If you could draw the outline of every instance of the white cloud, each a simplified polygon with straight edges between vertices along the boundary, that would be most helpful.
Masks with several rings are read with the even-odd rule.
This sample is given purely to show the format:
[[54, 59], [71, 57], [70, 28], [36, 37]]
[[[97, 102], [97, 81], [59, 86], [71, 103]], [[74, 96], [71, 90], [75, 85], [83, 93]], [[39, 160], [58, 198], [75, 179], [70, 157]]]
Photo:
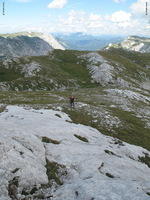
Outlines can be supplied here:
[[145, 15], [146, 5], [146, 1], [150, 3], [150, 1], [148, 0], [138, 0], [138, 1], [132, 4], [130, 8], [131, 8], [131, 12], [134, 14], [141, 14]]
[[67, 4], [68, 0], [53, 0], [50, 4], [49, 2], [48, 8], [62, 8]]
[[[67, 32], [79, 32], [77, 31], [83, 32], [95, 34], [95, 33], [106, 34], [104, 33], [109, 34], [110, 32], [114, 35], [113, 31], [117, 33], [117, 31], [119, 31], [121, 24], [117, 23], [119, 24], [114, 25], [114, 23], [110, 20], [111, 16], [107, 17], [101, 16], [102, 15], [92, 14], [94, 13], [89, 14], [85, 12], [81, 12], [72, 10], [73, 11], [69, 12], [67, 16], [62, 18], [62, 17], [60, 18], [58, 23], [57, 26], [59, 26], [59, 30], [61, 30]], [[125, 21], [124, 20], [124, 25], [122, 22], [122, 27], [128, 26], [127, 25], [127, 21]], [[125, 23], [126, 22], [126, 25]]]
[[113, 13], [110, 18], [111, 21], [114, 22], [118, 23], [123, 22], [129, 22], [131, 18], [131, 14], [124, 11], [118, 11], [114, 13]]
[[70, 32], [78, 32], [78, 31], [87, 33], [96, 34], [115, 34], [120, 35], [118, 34], [129, 35], [149, 35], [149, 31], [146, 20], [142, 18], [141, 19], [137, 18], [134, 18], [131, 13], [120, 11], [116, 12], [111, 15], [100, 15], [92, 13], [81, 12], [73, 10], [72, 11], [68, 13], [68, 15], [64, 17], [60, 17], [57, 24], [55, 28], [55, 31]]
[[95, 14], [91, 13], [93, 14], [90, 14], [89, 19], [93, 21], [101, 20], [102, 19], [100, 15]]
[[[143, 2], [143, 0], [137, 0], [137, 2], [131, 5], [131, 10], [129, 10], [133, 12], [126, 12], [122, 10], [115, 12], [110, 15], [102, 15], [93, 13], [89, 13], [82, 11], [71, 10], [71, 11], [65, 14], [59, 15], [54, 18], [52, 18], [48, 16], [43, 20], [45, 21], [37, 22], [38, 23], [33, 25], [34, 24], [28, 24], [23, 27], [22, 26], [18, 26], [18, 30], [22, 31], [23, 30], [28, 30], [46, 32], [68, 32], [66, 33], [75, 32], [82, 32], [92, 34], [106, 34], [129, 35], [143, 35], [148, 36], [150, 32], [150, 26], [148, 20], [149, 18], [140, 15], [138, 16], [134, 14], [140, 11], [138, 10], [141, 9], [143, 10], [143, 7], [141, 7], [141, 2]], [[50, 8], [61, 8], [66, 4], [68, 0], [53, 0], [49, 5]], [[6, 27], [2, 29], [6, 29], [11, 30]], [[16, 26], [14, 30], [17, 30]]]

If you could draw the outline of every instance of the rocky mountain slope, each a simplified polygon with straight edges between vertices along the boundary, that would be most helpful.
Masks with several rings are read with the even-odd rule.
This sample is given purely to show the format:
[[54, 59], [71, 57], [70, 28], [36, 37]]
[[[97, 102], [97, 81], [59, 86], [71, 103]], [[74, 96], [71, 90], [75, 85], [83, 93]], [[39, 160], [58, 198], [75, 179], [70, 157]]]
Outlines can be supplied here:
[[[63, 50], [54, 50], [45, 56], [31, 56], [5, 59], [0, 61], [0, 122], [1, 126], [0, 137], [0, 200], [27, 200], [31, 199], [36, 200], [48, 199], [53, 200], [102, 200], [148, 200], [150, 193], [150, 133], [150, 54], [124, 50], [122, 49], [112, 48], [106, 51], [92, 52]], [[68, 98], [71, 94], [77, 97], [74, 110], [68, 104]]]
[[21, 199], [29, 199], [74, 200], [99, 200], [97, 199], [110, 200], [148, 200], [150, 192], [150, 165], [148, 162], [148, 158], [150, 159], [150, 152], [143, 148], [132, 145], [119, 141], [118, 139], [102, 135], [99, 131], [90, 127], [72, 123], [71, 119], [63, 112], [52, 110], [37, 110], [15, 106], [8, 106], [4, 112], [0, 114], [0, 119], [1, 129], [0, 136], [1, 140], [0, 145], [0, 151], [1, 155], [0, 160], [0, 200]]
[[116, 44], [111, 44], [111, 42], [107, 48], [106, 46], [106, 49], [115, 48], [121, 48], [126, 49], [131, 51], [135, 51], [143, 53], [150, 53], [150, 38], [141, 37], [137, 36], [129, 36], [129, 37], [120, 43]]
[[53, 49], [63, 49], [64, 51], [64, 47], [55, 40], [53, 36], [40, 33], [28, 32], [20, 32], [22, 33], [6, 34], [0, 35], [0, 58], [9, 57], [15, 57], [30, 56], [34, 56], [47, 55], [49, 51], [50, 51]]
[[[150, 86], [150, 74], [149, 67], [150, 65], [149, 54], [124, 51], [119, 49], [112, 49], [108, 51], [93, 52], [65, 51], [57, 50], [53, 51], [47, 56], [17, 58], [6, 60], [1, 62], [0, 81], [0, 90], [1, 88], [0, 102], [5, 105], [10, 104], [30, 104], [35, 107], [41, 104], [45, 107], [47, 103], [50, 107], [54, 104], [63, 104], [64, 111], [71, 115], [73, 120], [77, 123], [81, 123], [87, 125], [97, 128], [100, 132], [117, 137], [127, 142], [138, 145], [148, 149], [150, 144], [149, 140], [150, 114], [150, 106], [149, 108], [150, 98], [149, 94]], [[77, 110], [72, 110], [68, 109], [67, 97], [72, 94], [77, 96], [81, 102], [86, 105], [82, 107], [79, 105]], [[142, 136], [145, 140], [141, 139]]]
[[74, 51], [64, 51], [56, 50], [51, 52], [48, 56], [33, 57], [29, 57], [9, 59], [0, 62], [0, 90], [38, 90], [63, 89], [72, 87], [76, 88], [85, 87], [95, 87], [97, 84], [103, 86], [124, 87], [122, 88], [131, 87], [137, 87], [141, 88], [144, 87], [144, 84], [149, 81], [149, 69], [150, 63], [149, 58], [149, 54], [145, 54], [133, 53], [129, 54], [125, 51], [115, 50], [111, 51], [104, 51], [93, 53]]

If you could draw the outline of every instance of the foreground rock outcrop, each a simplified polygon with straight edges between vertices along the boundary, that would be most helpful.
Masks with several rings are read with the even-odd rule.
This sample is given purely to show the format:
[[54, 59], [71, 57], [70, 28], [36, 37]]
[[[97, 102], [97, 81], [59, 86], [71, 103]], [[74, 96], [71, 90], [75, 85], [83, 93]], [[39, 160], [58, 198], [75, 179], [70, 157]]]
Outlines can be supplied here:
[[24, 108], [16, 106], [8, 106], [0, 115], [0, 127], [1, 125], [0, 135], [0, 200], [21, 199], [42, 199], [65, 200], [124, 200], [148, 200], [150, 192], [150, 152], [143, 148], [125, 143], [114, 138], [103, 135], [95, 129], [90, 127], [72, 123], [69, 117], [64, 113], [60, 111], [48, 110], [36, 110], [29, 108]]

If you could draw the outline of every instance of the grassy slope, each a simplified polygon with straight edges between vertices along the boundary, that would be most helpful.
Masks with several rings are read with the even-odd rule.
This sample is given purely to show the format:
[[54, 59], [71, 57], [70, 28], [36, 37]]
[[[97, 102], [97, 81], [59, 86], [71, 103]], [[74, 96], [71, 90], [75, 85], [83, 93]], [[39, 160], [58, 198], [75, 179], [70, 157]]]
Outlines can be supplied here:
[[144, 53], [129, 51], [121, 49], [115, 49], [113, 48], [108, 51], [107, 52], [112, 54], [112, 55], [116, 54], [122, 56], [122, 57], [130, 59], [133, 63], [134, 62], [139, 65], [143, 67], [147, 66], [145, 65], [150, 65], [150, 53]]
[[[43, 90], [44, 87], [48, 90], [54, 89], [53, 84], [50, 84], [48, 80], [52, 79], [60, 86], [70, 87], [70, 89], [62, 91], [56, 91], [47, 92], [49, 91], [25, 92], [0, 92], [0, 103], [9, 104], [30, 105], [35, 108], [45, 107], [46, 108], [50, 108], [54, 106], [63, 106], [64, 111], [70, 115], [74, 122], [92, 126], [92, 127], [96, 128], [104, 134], [111, 135], [130, 143], [142, 146], [150, 150], [150, 138], [149, 129], [145, 128], [145, 123], [139, 118], [137, 118], [133, 112], [125, 112], [116, 104], [116, 108], [111, 108], [110, 105], [112, 104], [111, 100], [107, 98], [104, 89], [106, 89], [91, 83], [90, 76], [85, 63], [80, 61], [77, 57], [83, 53], [78, 51], [66, 51], [56, 50], [48, 56], [30, 57], [28, 59], [20, 58], [18, 62], [23, 63], [38, 62], [42, 67], [42, 71], [34, 77], [25, 78], [20, 69], [20, 63], [13, 61], [8, 70], [0, 66], [0, 81], [6, 81], [11, 84], [12, 91], [16, 87], [20, 87], [19, 90], [25, 90], [34, 83], [33, 89]], [[148, 77], [150, 72], [143, 67], [150, 64], [149, 54], [131, 53], [119, 49], [115, 50], [100, 52], [99, 53], [108, 59], [115, 61], [120, 63], [120, 67], [123, 65], [124, 72], [122, 74], [123, 78], [125, 75], [128, 79], [133, 78], [138, 79], [138, 81], [142, 80], [141, 72], [146, 73]], [[91, 111], [86, 108], [80, 108], [73, 110], [68, 107], [68, 97], [71, 93], [78, 97], [78, 101], [85, 103], [92, 107], [92, 110], [102, 108], [107, 111], [113, 116], [117, 116], [121, 121], [123, 126], [118, 128], [114, 127], [110, 130], [106, 125], [101, 123], [102, 119], [98, 117], [94, 117]], [[140, 103], [138, 106], [142, 108], [144, 104]], [[76, 84], [81, 87], [78, 89], [76, 88]], [[94, 122], [96, 118], [97, 122]]]
[[[78, 56], [86, 52], [66, 50], [67, 51], [56, 50], [48, 56], [30, 57], [26, 58], [21, 58], [8, 64], [7, 69], [3, 64], [1, 60], [0, 65], [0, 82], [5, 82], [10, 86], [11, 90], [15, 90], [17, 88], [20, 90], [26, 90], [30, 88], [33, 90], [47, 90], [56, 89], [64, 87], [94, 87], [97, 85], [91, 83], [91, 79], [88, 71], [86, 67], [87, 61], [80, 60]], [[146, 75], [150, 77], [150, 73], [144, 66], [150, 65], [149, 54], [132, 53], [122, 50], [117, 49], [115, 50], [113, 49], [109, 51], [100, 51], [99, 53], [107, 59], [112, 60], [119, 63], [121, 68], [123, 69], [123, 73], [120, 73], [120, 77], [124, 78], [127, 81], [132, 82], [136, 82], [144, 80]], [[36, 61], [41, 67], [41, 71], [34, 76], [30, 77], [26, 77], [21, 71], [22, 65], [27, 63], [31, 63]], [[50, 79], [54, 81], [50, 84]]]
[[[141, 146], [150, 150], [150, 138], [149, 129], [145, 127], [145, 122], [140, 119], [141, 118], [136, 117], [134, 112], [130, 112], [124, 111], [118, 107], [114, 108], [110, 107], [111, 103], [109, 100], [105, 101], [105, 94], [102, 88], [91, 88], [87, 89], [80, 89], [75, 91], [71, 90], [59, 91], [47, 92], [49, 91], [29, 92], [0, 92], [0, 103], [19, 105], [28, 105], [37, 109], [42, 108], [51, 108], [61, 106], [64, 112], [68, 113], [71, 118], [75, 123], [79, 123], [94, 127], [104, 134], [108, 135], [113, 136], [129, 143], [134, 144]], [[121, 121], [122, 126], [109, 128], [107, 125], [100, 123], [103, 119], [98, 116], [96, 118], [93, 114], [93, 111], [99, 110], [97, 109], [101, 108], [108, 112], [113, 116], [118, 117]], [[77, 101], [85, 103], [92, 108], [91, 110], [86, 107], [78, 107], [75, 109], [70, 109], [68, 103], [68, 96], [73, 93], [78, 99]], [[100, 95], [100, 99], [94, 95], [98, 93]], [[89, 95], [92, 94], [92, 96]], [[143, 104], [140, 105], [143, 106]]]
[[[57, 76], [60, 80], [64, 79], [65, 81], [68, 77], [68, 79], [75, 79], [81, 85], [85, 85], [83, 86], [89, 85], [91, 85], [90, 76], [86, 67], [83, 63], [77, 62], [80, 60], [76, 57], [81, 54], [80, 53], [75, 51], [68, 51], [70, 50], [63, 51], [59, 50], [55, 50], [50, 56], [51, 57], [38, 57], [33, 59], [35, 60], [40, 63], [40, 64], [45, 66], [45, 71], [43, 71], [43, 76], [46, 72], [49, 77], [53, 77]], [[50, 58], [53, 57], [53, 59]], [[85, 84], [86, 82], [86, 85]]]
[[146, 74], [148, 78], [149, 76], [150, 78], [150, 71], [148, 71], [145, 67], [149, 65], [150, 65], [150, 53], [145, 53], [145, 54], [134, 52], [124, 51], [126, 50], [120, 49], [112, 49], [108, 51], [100, 51], [99, 53], [107, 59], [109, 59], [115, 61], [124, 67], [123, 69], [122, 77], [127, 79], [127, 81], [129, 77], [137, 80], [138, 81], [142, 81], [145, 77]]
[[[93, 87], [96, 85], [91, 83], [90, 76], [85, 64], [77, 61], [80, 60], [76, 57], [81, 54], [79, 52], [69, 51], [64, 51], [56, 50], [48, 56], [30, 57], [26, 59], [20, 58], [19, 61], [13, 61], [9, 64], [7, 68], [3, 66], [3, 62], [0, 62], [0, 82], [4, 82], [6, 81], [8, 85], [10, 85], [11, 90], [15, 90], [13, 89], [17, 88], [20, 90], [26, 90], [30, 88], [34, 90], [38, 90], [47, 89], [45, 90], [57, 89], [63, 87], [74, 87], [78, 86], [83, 87]], [[22, 64], [29, 63], [33, 63], [31, 62], [36, 62], [40, 64], [41, 68], [41, 71], [34, 76], [32, 77], [25, 77], [23, 73], [21, 72]], [[50, 79], [54, 81], [50, 84]]]

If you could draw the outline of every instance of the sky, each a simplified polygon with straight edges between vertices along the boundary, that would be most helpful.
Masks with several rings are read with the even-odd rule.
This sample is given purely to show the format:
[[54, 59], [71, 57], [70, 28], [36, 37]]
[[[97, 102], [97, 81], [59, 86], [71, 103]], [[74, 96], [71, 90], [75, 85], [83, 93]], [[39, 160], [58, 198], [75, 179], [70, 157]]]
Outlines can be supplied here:
[[[111, 35], [137, 35], [150, 36], [150, 0], [0, 0], [0, 33], [7, 33], [25, 31], [35, 31], [47, 33], [60, 32], [68, 33], [77, 32], [82, 32], [86, 34], [93, 34], [98, 35], [102, 34]], [[5, 1], [5, 15], [2, 14], [2, 9], [3, 1]], [[146, 15], [146, 2], [148, 2], [147, 13], [149, 15]]]

